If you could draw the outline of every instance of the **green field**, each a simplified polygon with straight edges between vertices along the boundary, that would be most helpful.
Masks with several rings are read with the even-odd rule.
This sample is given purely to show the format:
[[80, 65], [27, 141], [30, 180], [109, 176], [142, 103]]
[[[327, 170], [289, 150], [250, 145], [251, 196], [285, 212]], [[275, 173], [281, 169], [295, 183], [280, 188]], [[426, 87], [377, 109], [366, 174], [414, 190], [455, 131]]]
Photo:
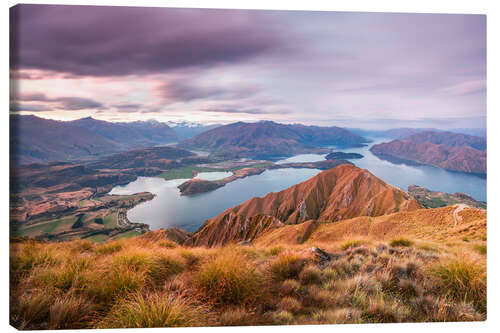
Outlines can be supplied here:
[[122, 239], [129, 238], [141, 235], [142, 233], [135, 230], [132, 230], [127, 232], [116, 235], [118, 236], [113, 237], [114, 240], [118, 239]]
[[51, 233], [71, 228], [71, 227], [77, 218], [74, 216], [70, 216], [72, 217], [68, 217], [56, 220], [52, 220], [35, 224], [26, 225], [22, 227], [16, 231], [15, 236], [26, 236], [31, 237], [41, 235], [47, 233]]
[[187, 166], [185, 167], [177, 168], [166, 171], [157, 176], [158, 177], [164, 178], [165, 180], [180, 179], [189, 179], [193, 177], [193, 171], [202, 172], [208, 172], [225, 171], [227, 170], [205, 167], [191, 166]]
[[94, 235], [87, 238], [85, 239], [88, 239], [94, 242], [99, 243], [106, 241], [108, 238], [108, 236], [104, 234], [96, 234], [98, 235]]

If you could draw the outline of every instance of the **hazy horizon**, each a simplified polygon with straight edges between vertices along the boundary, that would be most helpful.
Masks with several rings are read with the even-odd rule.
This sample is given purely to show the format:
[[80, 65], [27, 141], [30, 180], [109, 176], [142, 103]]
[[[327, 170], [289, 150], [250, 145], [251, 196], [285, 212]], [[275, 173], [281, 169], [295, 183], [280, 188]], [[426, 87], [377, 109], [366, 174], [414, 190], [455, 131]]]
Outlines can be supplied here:
[[335, 126], [366, 129], [413, 128], [486, 128], [486, 16], [465, 14], [417, 14], [241, 10], [45, 5], [19, 5], [11, 8], [11, 31], [17, 38], [11, 38], [11, 113], [30, 114], [57, 120], [71, 120], [89, 116], [106, 121], [130, 121], [152, 119], [163, 122], [182, 121], [225, 124], [240, 121], [252, 122], [262, 120], [324, 126]]

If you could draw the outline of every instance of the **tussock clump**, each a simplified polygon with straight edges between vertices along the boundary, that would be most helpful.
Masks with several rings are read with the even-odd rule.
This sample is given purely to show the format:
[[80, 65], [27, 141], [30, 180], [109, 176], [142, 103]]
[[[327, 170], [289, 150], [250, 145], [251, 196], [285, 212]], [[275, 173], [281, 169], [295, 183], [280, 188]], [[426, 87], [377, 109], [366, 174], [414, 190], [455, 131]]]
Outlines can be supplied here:
[[399, 320], [396, 309], [392, 307], [388, 304], [384, 302], [372, 302], [367, 309], [362, 312], [361, 317], [365, 322], [376, 323], [392, 323], [399, 322]]
[[293, 313], [297, 313], [301, 308], [301, 303], [295, 298], [289, 296], [285, 296], [287, 297], [282, 298], [279, 304], [279, 308], [285, 311], [287, 311]]
[[60, 256], [51, 246], [42, 246], [32, 243], [28, 243], [25, 245], [20, 247], [20, 249], [15, 249], [11, 255], [10, 262], [11, 272], [17, 272], [21, 274], [36, 267], [48, 267], [57, 265], [60, 261]]
[[90, 302], [82, 297], [72, 295], [68, 295], [57, 299], [50, 305], [48, 327], [50, 329], [68, 329], [89, 328], [89, 324], [94, 307]]
[[398, 238], [396, 239], [395, 239], [390, 242], [390, 246], [395, 247], [408, 247], [414, 244], [413, 243], [411, 240], [404, 238]]
[[107, 255], [115, 253], [121, 250], [122, 250], [123, 246], [119, 243], [117, 242], [108, 242], [110, 243], [106, 243], [96, 246], [95, 248], [95, 252], [99, 254], [103, 254]]
[[179, 273], [183, 271], [185, 267], [183, 262], [175, 259], [171, 256], [160, 254], [153, 257], [150, 263], [147, 268], [147, 276], [153, 284], [159, 286], [165, 283], [170, 277]]
[[293, 314], [287, 311], [281, 310], [283, 311], [279, 311], [273, 314], [274, 323], [277, 324], [288, 325], [293, 324], [294, 320], [294, 318]]
[[168, 240], [161, 240], [157, 242], [158, 246], [171, 249], [175, 248], [179, 245], [178, 244], [172, 241]]
[[449, 296], [458, 301], [467, 302], [472, 302], [478, 311], [482, 312], [486, 312], [486, 273], [484, 269], [478, 265], [472, 262], [455, 260], [447, 263], [435, 265], [431, 270], [432, 274], [436, 277], [437, 287], [441, 294]]
[[487, 249], [486, 245], [475, 245], [474, 248], [479, 254], [486, 255], [487, 253]]
[[261, 296], [263, 291], [262, 287], [263, 277], [256, 269], [252, 262], [242, 262], [238, 256], [233, 252], [226, 251], [221, 253], [214, 259], [204, 264], [196, 274], [194, 281], [196, 285], [202, 293], [218, 305], [229, 304], [246, 304], [254, 301]]
[[279, 281], [282, 281], [288, 279], [296, 279], [299, 275], [303, 268], [306, 262], [304, 257], [300, 256], [295, 253], [290, 252], [283, 253], [270, 264], [270, 270], [273, 275], [273, 277]]
[[302, 284], [306, 285], [311, 284], [317, 284], [321, 283], [321, 270], [315, 266], [313, 265], [308, 265], [300, 272], [299, 277], [300, 280]]
[[334, 292], [322, 289], [316, 285], [312, 285], [308, 287], [305, 295], [303, 297], [302, 304], [307, 307], [322, 308], [326, 308], [334, 305]]
[[301, 286], [300, 287], [300, 283], [295, 280], [290, 279], [284, 281], [281, 286], [281, 291], [282, 295], [289, 296], [295, 295], [298, 294], [299, 291]]
[[360, 246], [364, 244], [364, 241], [360, 240], [350, 240], [346, 241], [340, 245], [340, 249], [342, 250], [346, 250]]
[[268, 252], [271, 256], [275, 256], [278, 255], [284, 251], [284, 247], [282, 246], [276, 246], [271, 248], [270, 248]]
[[87, 257], [77, 257], [71, 256], [61, 265], [57, 266], [41, 267], [33, 270], [30, 279], [33, 284], [45, 288], [56, 288], [66, 292], [71, 289], [82, 289], [85, 283], [85, 277], [84, 273], [91, 265], [91, 259]]
[[149, 294], [145, 296], [140, 294], [136, 294], [131, 297], [119, 303], [111, 309], [110, 313], [102, 320], [97, 324], [97, 328], [139, 328], [172, 327], [200, 326], [208, 323], [207, 318], [208, 311], [205, 307], [196, 305], [192, 302], [185, 298], [175, 297], [168, 294]]
[[38, 290], [33, 290], [29, 293], [23, 293], [11, 306], [11, 324], [12, 324], [20, 329], [36, 329], [41, 327], [39, 325], [48, 322], [50, 307], [56, 298], [56, 296], [53, 291], [37, 289]]
[[202, 259], [202, 256], [198, 253], [192, 250], [182, 249], [179, 252], [180, 256], [184, 259], [186, 264], [188, 268], [193, 269], [198, 268], [199, 265]]
[[129, 293], [134, 293], [140, 290], [144, 287], [146, 279], [144, 271], [138, 271], [125, 267], [112, 267], [108, 270], [105, 270], [101, 272], [88, 272], [87, 274], [89, 282], [86, 284], [84, 292], [96, 301], [100, 303], [107, 304], [113, 303], [116, 298], [126, 297]]
[[312, 317], [313, 323], [318, 324], [338, 324], [355, 323], [359, 323], [360, 321], [361, 312], [357, 309], [345, 308], [334, 310], [320, 310], [313, 312]]
[[230, 308], [224, 311], [220, 316], [219, 320], [218, 325], [223, 326], [244, 326], [257, 325], [256, 317], [254, 313], [243, 307], [237, 307], [233, 308]]
[[393, 278], [398, 279], [402, 279], [415, 278], [417, 274], [418, 270], [418, 267], [416, 263], [412, 262], [404, 262], [406, 263], [394, 264], [390, 268], [390, 272]]

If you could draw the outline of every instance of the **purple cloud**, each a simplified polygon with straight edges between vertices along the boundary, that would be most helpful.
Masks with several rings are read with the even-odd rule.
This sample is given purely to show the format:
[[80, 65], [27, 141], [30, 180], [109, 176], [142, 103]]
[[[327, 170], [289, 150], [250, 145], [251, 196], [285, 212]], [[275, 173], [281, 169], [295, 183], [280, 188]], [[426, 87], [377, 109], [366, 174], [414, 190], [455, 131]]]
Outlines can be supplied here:
[[159, 93], [163, 99], [164, 98], [167, 103], [184, 102], [188, 102], [196, 100], [235, 100], [247, 98], [255, 96], [261, 89], [257, 86], [253, 85], [231, 84], [219, 85], [212, 83], [208, 86], [204, 86], [193, 83], [190, 78], [185, 78], [172, 81], [164, 84], [159, 87]]
[[39, 5], [19, 5], [12, 8], [10, 13], [11, 29], [11, 68], [31, 68], [70, 73], [76, 75], [104, 76], [153, 73], [172, 70], [236, 62], [274, 51], [278, 51], [285, 41], [284, 35], [270, 22], [263, 24], [263, 17], [251, 11], [232, 13], [225, 10], [153, 8]]
[[[98, 102], [91, 99], [78, 97], [64, 97], [48, 98], [45, 94], [39, 93], [28, 93], [26, 94], [21, 94], [18, 96], [12, 96], [11, 98], [15, 102], [19, 101], [28, 102], [44, 102], [50, 105], [55, 104], [55, 108], [59, 109], [68, 110], [74, 110], [93, 109], [104, 108], [103, 104]], [[44, 106], [40, 108], [45, 108], [45, 110], [35, 110], [38, 111], [46, 111], [53, 110], [54, 107]], [[23, 111], [35, 111], [28, 109], [23, 109]], [[29, 105], [23, 105], [23, 107], [29, 107]]]

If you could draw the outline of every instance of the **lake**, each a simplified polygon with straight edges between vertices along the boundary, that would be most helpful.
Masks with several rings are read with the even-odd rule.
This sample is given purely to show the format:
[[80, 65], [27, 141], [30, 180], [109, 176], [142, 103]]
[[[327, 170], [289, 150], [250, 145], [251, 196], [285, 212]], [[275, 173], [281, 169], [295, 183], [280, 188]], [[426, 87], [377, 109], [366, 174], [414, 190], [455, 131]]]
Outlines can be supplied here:
[[150, 224], [151, 229], [178, 227], [190, 231], [196, 231], [205, 220], [216, 216], [224, 210], [242, 203], [254, 196], [263, 196], [268, 193], [280, 191], [310, 178], [321, 171], [317, 169], [286, 169], [267, 170], [261, 174], [236, 180], [214, 191], [191, 196], [181, 196], [177, 187], [188, 179], [179, 179], [166, 181], [162, 178], [150, 177], [140, 177], [135, 181], [123, 186], [115, 186], [109, 194], [132, 194], [145, 191], [153, 193], [157, 196], [153, 200], [142, 203], [128, 211], [127, 217], [133, 222]]
[[[214, 217], [226, 209], [240, 204], [254, 196], [263, 196], [271, 192], [277, 192], [308, 179], [321, 171], [317, 169], [278, 169], [267, 170], [261, 174], [248, 177], [234, 181], [214, 191], [191, 196], [181, 196], [177, 186], [188, 179], [179, 179], [166, 181], [162, 178], [140, 177], [135, 181], [124, 186], [116, 186], [109, 194], [132, 194], [145, 191], [153, 193], [157, 196], [151, 201], [142, 203], [128, 211], [128, 218], [134, 222], [150, 224], [151, 229], [177, 227], [192, 231], [197, 230], [206, 219]], [[364, 158], [351, 161], [357, 166], [368, 170], [376, 176], [390, 184], [406, 190], [409, 185], [415, 184], [434, 190], [451, 193], [462, 192], [472, 196], [477, 200], [486, 201], [486, 179], [478, 176], [462, 173], [452, 172], [428, 166], [417, 166], [402, 164], [395, 164], [378, 158], [370, 152], [368, 147], [342, 149], [332, 148], [336, 151], [353, 152], [363, 154]], [[275, 163], [304, 162], [310, 162], [324, 160], [326, 155], [314, 154], [302, 154], [278, 161]], [[196, 178], [211, 180], [222, 179], [232, 174], [228, 172], [204, 172], [198, 174]], [[377, 138], [370, 145], [391, 140]]]

